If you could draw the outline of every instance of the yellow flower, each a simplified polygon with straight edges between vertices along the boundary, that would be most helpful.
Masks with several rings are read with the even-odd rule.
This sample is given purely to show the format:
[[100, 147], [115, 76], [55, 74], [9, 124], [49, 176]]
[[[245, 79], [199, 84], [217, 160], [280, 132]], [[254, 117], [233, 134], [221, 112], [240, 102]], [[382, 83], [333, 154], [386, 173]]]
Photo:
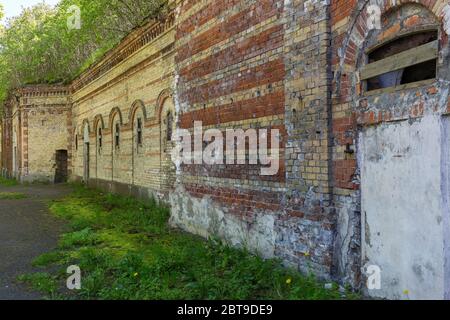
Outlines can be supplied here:
[[286, 284], [290, 285], [292, 283], [292, 279], [290, 278], [289, 277], [286, 281]]
[[138, 273], [134, 273], [134, 277], [137, 277], [138, 275]]
[[409, 293], [409, 290], [405, 290], [403, 291], [404, 295], [409, 295], [410, 291]]
[[310, 256], [310, 252], [305, 252], [304, 255], [305, 257], [309, 257]]

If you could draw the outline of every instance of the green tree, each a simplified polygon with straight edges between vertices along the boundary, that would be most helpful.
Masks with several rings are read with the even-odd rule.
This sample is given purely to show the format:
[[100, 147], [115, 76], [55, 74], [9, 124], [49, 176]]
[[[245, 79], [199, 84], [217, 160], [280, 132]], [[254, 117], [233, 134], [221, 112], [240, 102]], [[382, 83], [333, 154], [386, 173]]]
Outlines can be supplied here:
[[[61, 0], [59, 4], [54, 8], [43, 3], [38, 4], [28, 9], [24, 9], [20, 15], [7, 20], [6, 25], [0, 32], [0, 106], [2, 105], [10, 89], [16, 87], [27, 84], [44, 83], [68, 83], [117, 43], [134, 28], [142, 24], [148, 19], [158, 19], [167, 8], [167, 0]], [[81, 11], [81, 29], [68, 30], [67, 21], [73, 13], [67, 10], [74, 5], [78, 6]], [[0, 6], [0, 18], [3, 12]]]

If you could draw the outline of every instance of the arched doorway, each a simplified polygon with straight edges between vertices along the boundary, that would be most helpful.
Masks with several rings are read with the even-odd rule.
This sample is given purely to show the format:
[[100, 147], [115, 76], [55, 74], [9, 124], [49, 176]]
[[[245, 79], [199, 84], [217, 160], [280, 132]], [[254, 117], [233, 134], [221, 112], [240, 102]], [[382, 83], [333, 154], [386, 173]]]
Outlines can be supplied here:
[[145, 152], [147, 148], [148, 141], [145, 137], [145, 121], [147, 120], [145, 106], [142, 101], [138, 100], [133, 105], [130, 114], [130, 119], [132, 126], [132, 174], [131, 179], [133, 185], [143, 185], [144, 183], [139, 173], [145, 172]]
[[176, 179], [176, 167], [172, 160], [172, 151], [174, 147], [174, 142], [172, 136], [176, 129], [176, 116], [173, 102], [171, 98], [167, 97], [162, 103], [160, 111], [160, 128], [161, 150], [161, 178], [162, 176], [161, 185], [161, 190], [173, 190]]

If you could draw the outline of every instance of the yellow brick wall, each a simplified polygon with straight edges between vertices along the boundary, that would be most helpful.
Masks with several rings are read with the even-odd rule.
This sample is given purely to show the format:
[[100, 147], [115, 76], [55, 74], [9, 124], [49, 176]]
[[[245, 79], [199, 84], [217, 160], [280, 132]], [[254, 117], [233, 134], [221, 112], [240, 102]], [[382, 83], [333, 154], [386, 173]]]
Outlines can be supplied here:
[[[84, 173], [83, 144], [87, 142], [83, 140], [84, 126], [88, 123], [90, 132], [89, 137], [90, 150], [89, 154], [90, 172], [90, 178], [106, 181], [145, 187], [157, 192], [162, 191], [161, 187], [166, 175], [161, 168], [161, 136], [160, 117], [162, 104], [161, 97], [164, 92], [171, 92], [174, 81], [174, 52], [170, 48], [174, 41], [175, 31], [172, 27], [148, 44], [138, 50], [125, 60], [108, 71], [96, 80], [90, 82], [74, 92], [72, 97], [73, 107], [73, 122], [74, 130], [72, 138], [73, 158], [73, 175], [76, 180], [82, 178]], [[143, 145], [136, 146], [137, 118], [141, 118], [143, 126]], [[114, 139], [116, 122], [120, 124], [120, 146], [116, 149]], [[98, 128], [102, 128], [102, 147], [99, 151], [98, 141], [99, 137]], [[78, 135], [78, 150], [75, 146], [75, 135]]]
[[65, 108], [56, 108], [38, 107], [28, 110], [28, 145], [27, 150], [29, 157], [29, 162], [28, 173], [23, 173], [23, 180], [35, 180], [54, 181], [56, 167], [55, 156], [57, 150], [68, 150], [67, 121], [69, 109]]

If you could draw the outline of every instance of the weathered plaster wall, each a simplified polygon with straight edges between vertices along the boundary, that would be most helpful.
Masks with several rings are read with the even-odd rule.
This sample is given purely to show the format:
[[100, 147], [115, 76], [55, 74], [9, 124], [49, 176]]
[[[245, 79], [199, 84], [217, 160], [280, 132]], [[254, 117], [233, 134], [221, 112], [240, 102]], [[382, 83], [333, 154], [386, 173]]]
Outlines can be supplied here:
[[[440, 116], [428, 115], [411, 122], [406, 121], [384, 124], [367, 128], [361, 133], [360, 150], [361, 185], [363, 214], [362, 219], [362, 226], [364, 241], [362, 256], [366, 265], [375, 265], [380, 267], [382, 272], [382, 283], [381, 290], [372, 290], [368, 293], [374, 296], [396, 299], [408, 298], [415, 299], [444, 299], [444, 254], [443, 196], [441, 188], [443, 168], [441, 161], [441, 153], [447, 140], [442, 141], [444, 127]], [[410, 293], [405, 296], [405, 289]]]
[[442, 220], [444, 255], [444, 270], [443, 274], [444, 288], [444, 298], [450, 301], [450, 118], [446, 116], [442, 118], [442, 139], [441, 143], [442, 147], [441, 160], [442, 170], [441, 187], [441, 191], [443, 195], [442, 202], [442, 214], [443, 218]]

